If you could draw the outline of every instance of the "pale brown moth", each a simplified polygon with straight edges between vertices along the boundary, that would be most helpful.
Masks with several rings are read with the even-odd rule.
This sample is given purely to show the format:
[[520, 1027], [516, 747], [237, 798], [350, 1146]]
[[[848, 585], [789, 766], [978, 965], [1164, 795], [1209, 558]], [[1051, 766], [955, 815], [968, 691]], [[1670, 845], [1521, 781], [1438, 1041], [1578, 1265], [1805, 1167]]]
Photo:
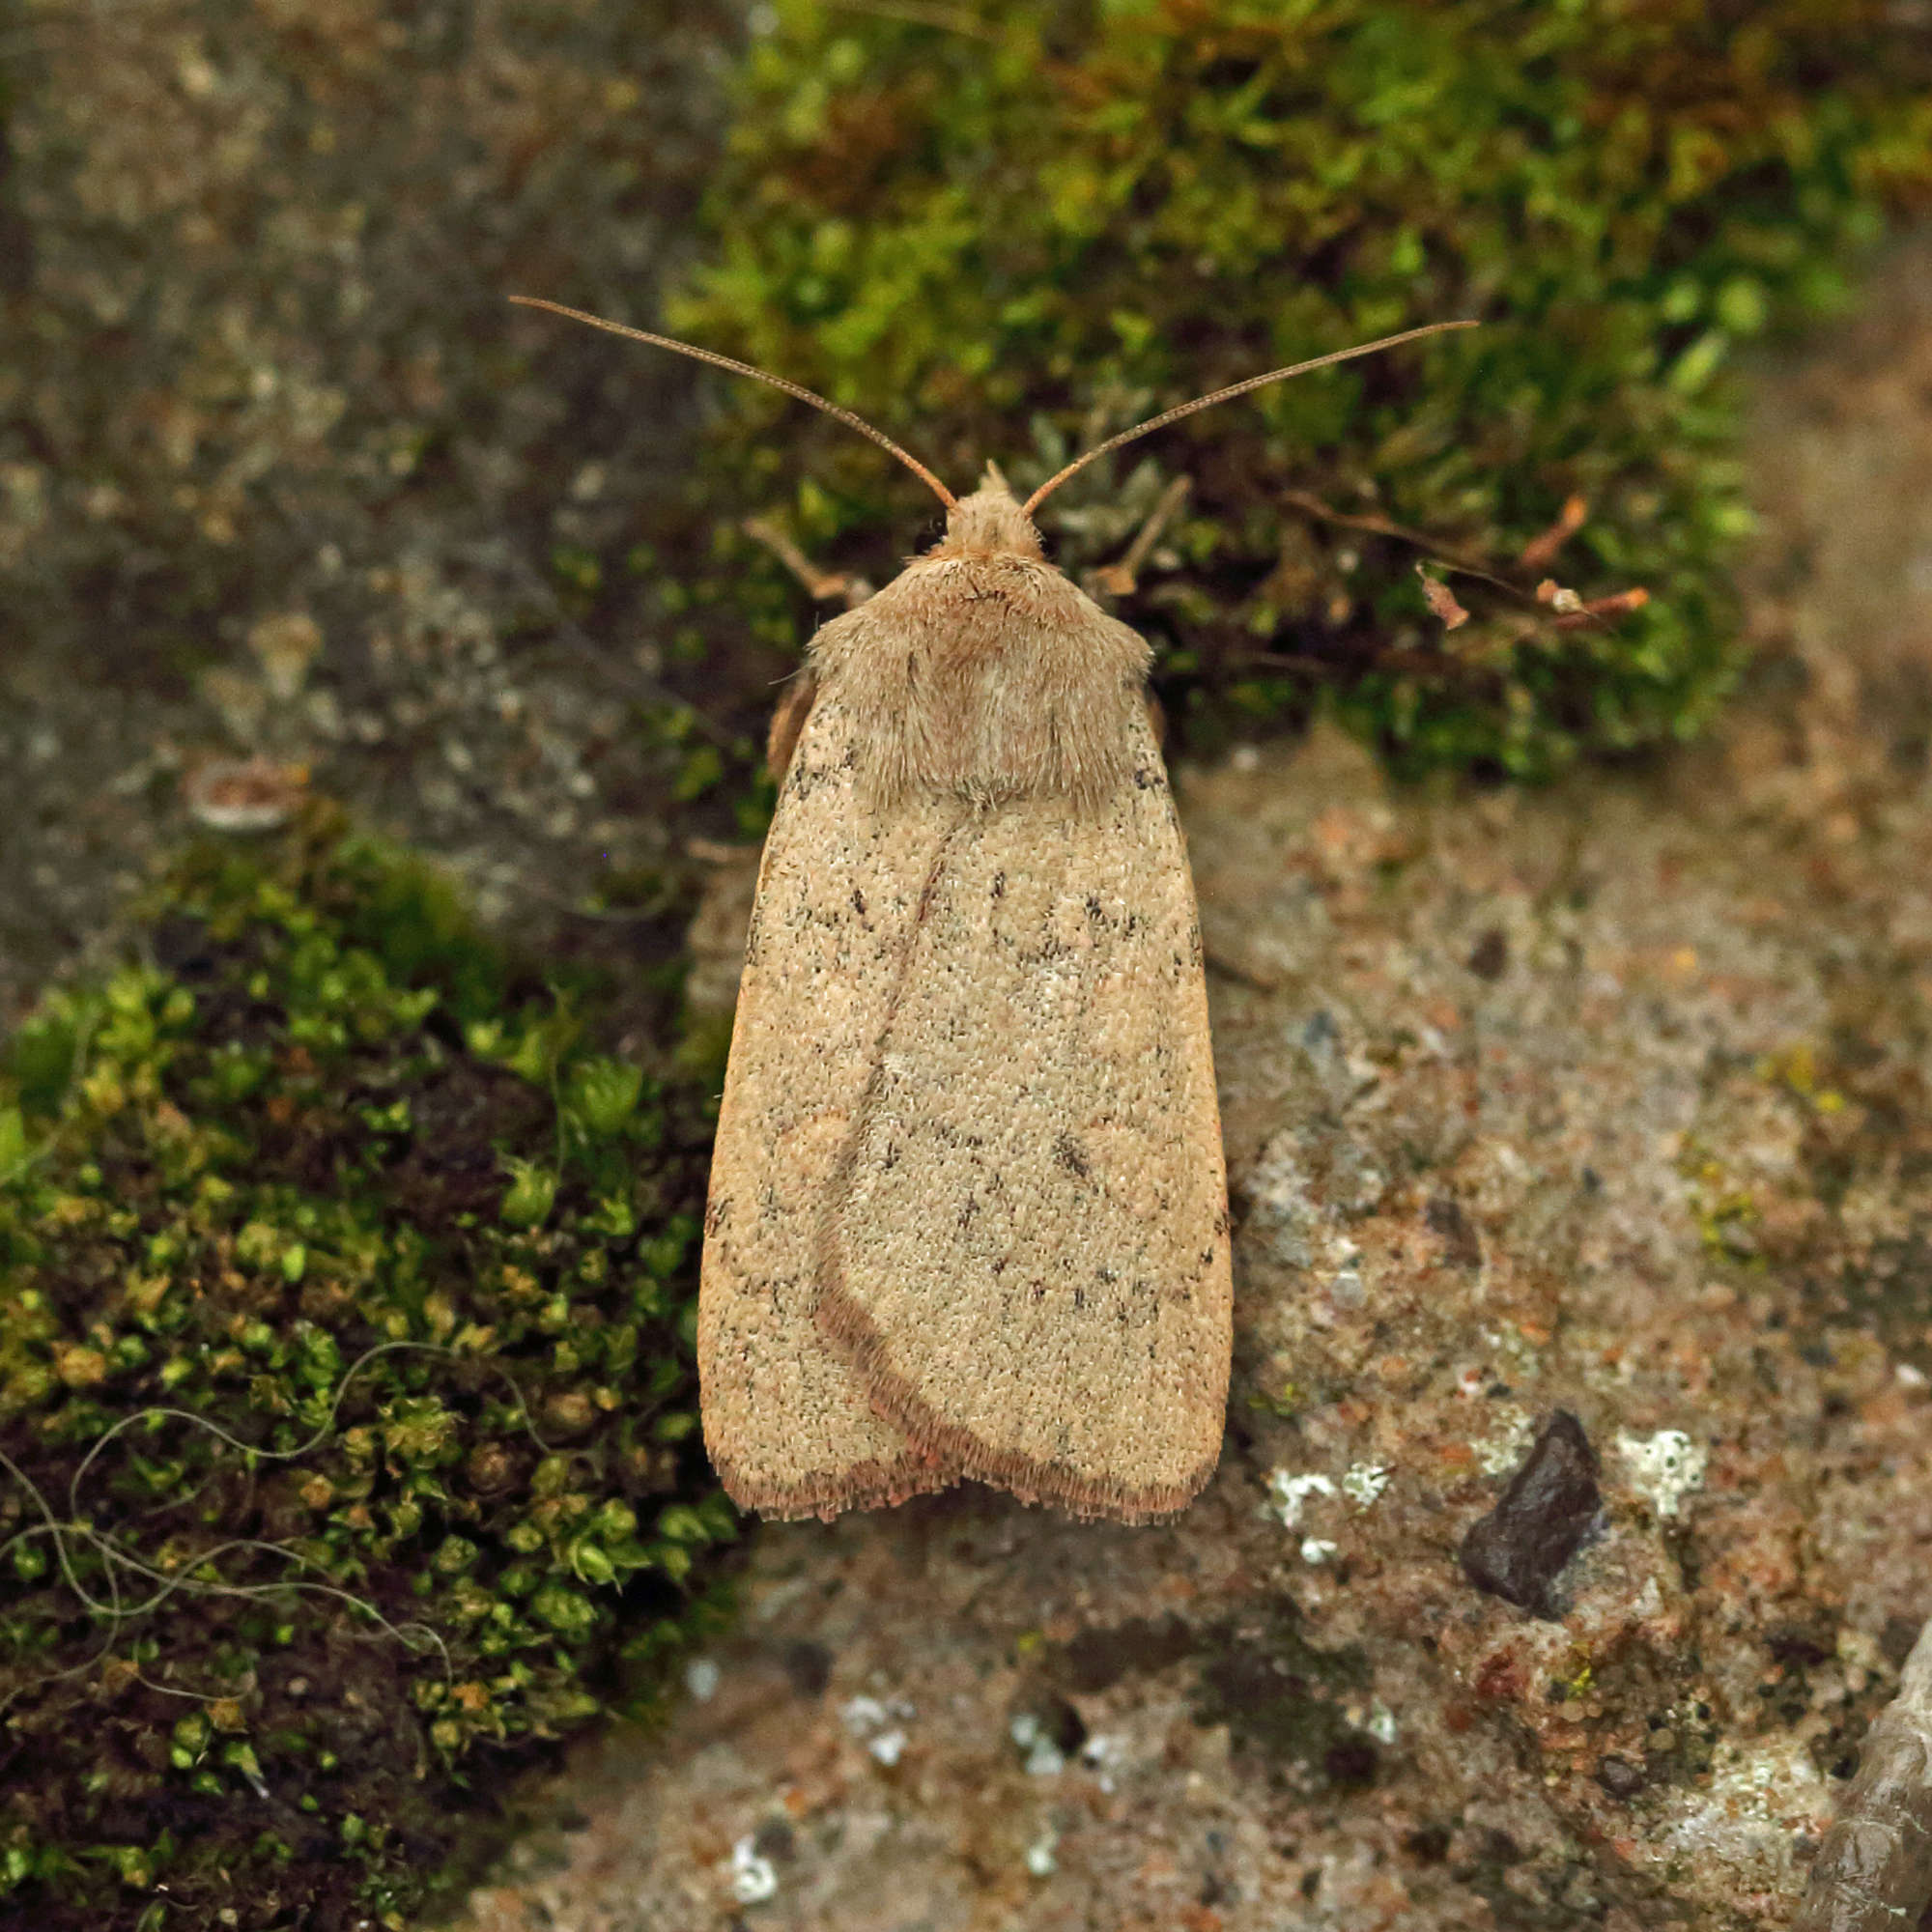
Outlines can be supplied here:
[[1230, 1229], [1200, 937], [1186, 854], [1146, 698], [1150, 647], [1044, 559], [1031, 513], [1087, 462], [1184, 415], [1293, 375], [1463, 324], [1439, 324], [1254, 378], [1163, 413], [1093, 448], [1018, 503], [996, 469], [963, 500], [876, 429], [798, 385], [712, 353], [537, 299], [518, 299], [769, 383], [856, 427], [919, 473], [948, 508], [945, 537], [869, 599], [825, 624], [772, 728], [769, 758], [781, 790], [762, 859], [713, 1158], [700, 1285], [697, 1347], [704, 1441], [727, 1492], [743, 1507], [782, 1518], [891, 1504], [971, 1478], [1083, 1517], [1139, 1521], [1179, 1511], [1208, 1481], [1220, 1450], [1231, 1352]]

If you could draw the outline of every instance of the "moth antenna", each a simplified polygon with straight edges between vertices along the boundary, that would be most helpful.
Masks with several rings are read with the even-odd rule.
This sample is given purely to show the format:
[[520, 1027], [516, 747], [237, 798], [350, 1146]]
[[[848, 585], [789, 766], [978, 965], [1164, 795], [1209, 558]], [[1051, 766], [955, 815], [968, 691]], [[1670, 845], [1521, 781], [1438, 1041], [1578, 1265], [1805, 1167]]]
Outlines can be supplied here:
[[1292, 377], [1368, 355], [1438, 333], [1480, 326], [1475, 320], [1457, 320], [1427, 325], [1256, 376], [1167, 411], [1107, 440], [1084, 453], [1043, 483], [1022, 505], [1023, 514], [1030, 516], [1044, 498], [1082, 469], [1103, 455], [1187, 415]]
[[516, 304], [545, 310], [618, 335], [659, 347], [762, 383], [808, 403], [864, 435], [896, 458], [932, 489], [949, 510], [956, 506], [956, 498], [932, 471], [880, 431], [851, 412], [795, 383], [710, 350], [606, 319], [545, 298], [512, 296], [507, 299]]

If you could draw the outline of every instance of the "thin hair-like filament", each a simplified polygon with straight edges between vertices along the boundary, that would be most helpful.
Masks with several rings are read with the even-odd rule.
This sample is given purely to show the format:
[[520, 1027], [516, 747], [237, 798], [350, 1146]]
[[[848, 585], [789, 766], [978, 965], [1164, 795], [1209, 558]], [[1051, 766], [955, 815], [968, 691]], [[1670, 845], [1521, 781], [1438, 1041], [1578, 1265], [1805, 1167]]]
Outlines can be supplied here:
[[880, 431], [851, 412], [795, 383], [734, 358], [666, 336], [611, 321], [545, 298], [512, 296], [508, 299], [515, 304], [545, 310], [618, 335], [659, 347], [765, 384], [809, 404], [852, 428], [884, 448], [921, 478], [949, 509], [956, 507], [956, 498], [932, 471]]
[[1021, 508], [1029, 516], [1050, 493], [1097, 458], [1185, 416], [1287, 379], [1435, 334], [1478, 327], [1474, 320], [1457, 320], [1428, 325], [1259, 375], [1169, 410], [1105, 440], [1068, 464], [1033, 493]]

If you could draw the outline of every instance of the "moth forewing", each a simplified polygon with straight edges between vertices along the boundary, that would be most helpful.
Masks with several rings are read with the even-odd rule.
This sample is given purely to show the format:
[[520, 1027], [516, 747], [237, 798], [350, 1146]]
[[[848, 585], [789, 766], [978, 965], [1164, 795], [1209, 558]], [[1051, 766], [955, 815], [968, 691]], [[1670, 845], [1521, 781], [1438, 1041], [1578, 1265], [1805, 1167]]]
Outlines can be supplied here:
[[1138, 1520], [1181, 1508], [1211, 1473], [1221, 1443], [1230, 1354], [1231, 1279], [1223, 1169], [1198, 930], [1180, 838], [1151, 732], [1137, 709], [1126, 720], [1131, 774], [1097, 806], [1047, 793], [962, 816], [937, 858], [857, 1132], [850, 1178], [821, 1251], [819, 1321], [914, 1445], [970, 1476], [1081, 1515]]
[[696, 1342], [705, 1443], [729, 1493], [743, 1506], [777, 1516], [821, 1514], [897, 1501], [955, 1479], [942, 1463], [915, 1454], [903, 1432], [875, 1413], [863, 1384], [825, 1345], [816, 1325], [817, 1256], [825, 1202], [838, 1186], [888, 1012], [891, 962], [908, 942], [916, 909], [882, 887], [882, 881], [918, 870], [935, 838], [930, 810], [871, 819], [864, 830], [839, 706], [818, 693], [791, 753], [762, 861], [714, 1150], [705, 1230]]

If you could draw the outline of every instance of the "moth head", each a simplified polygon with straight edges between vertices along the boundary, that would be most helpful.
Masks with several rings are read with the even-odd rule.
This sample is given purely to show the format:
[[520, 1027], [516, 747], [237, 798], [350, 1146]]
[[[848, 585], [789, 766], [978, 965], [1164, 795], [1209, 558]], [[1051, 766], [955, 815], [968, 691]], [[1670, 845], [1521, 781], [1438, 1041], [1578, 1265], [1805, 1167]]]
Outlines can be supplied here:
[[1013, 554], [1037, 560], [1042, 554], [1037, 532], [996, 465], [989, 462], [978, 490], [949, 506], [946, 535], [933, 554], [947, 555]]

